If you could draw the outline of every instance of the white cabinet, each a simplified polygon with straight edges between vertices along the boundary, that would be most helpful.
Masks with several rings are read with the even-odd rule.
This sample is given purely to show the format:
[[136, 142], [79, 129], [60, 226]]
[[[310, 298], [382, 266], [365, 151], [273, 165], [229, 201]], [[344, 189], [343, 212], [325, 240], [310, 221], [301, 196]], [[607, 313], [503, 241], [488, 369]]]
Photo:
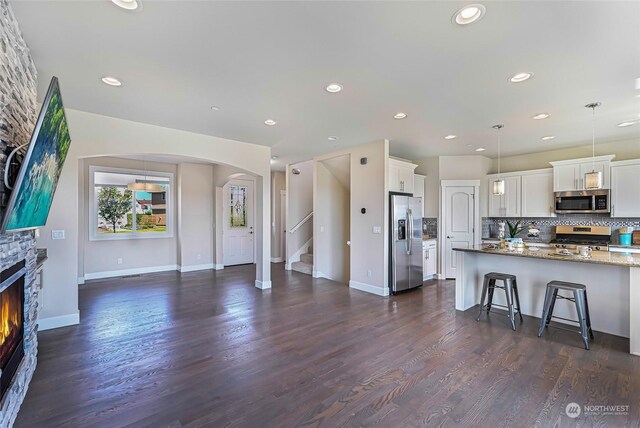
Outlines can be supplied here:
[[425, 176], [417, 174], [414, 174], [414, 181], [413, 196], [422, 198], [423, 203], [422, 212], [422, 217], [424, 217], [425, 209], [424, 203], [425, 181]]
[[393, 192], [414, 193], [414, 169], [418, 166], [414, 164], [396, 159], [389, 159], [389, 191]]
[[[489, 217], [521, 217], [521, 175], [502, 175], [490, 177], [488, 182], [489, 200]], [[493, 183], [501, 179], [505, 181], [505, 191], [503, 195], [493, 195]]]
[[603, 189], [610, 189], [610, 166], [611, 160], [616, 156], [612, 155], [600, 156], [595, 158], [595, 163], [592, 158], [586, 158], [554, 162], [550, 162], [553, 167], [554, 180], [553, 191], [565, 191], [584, 190], [585, 183], [584, 180], [584, 175], [592, 171], [601, 171], [603, 178]]
[[427, 280], [436, 277], [437, 273], [437, 241], [434, 239], [432, 240], [423, 241], [423, 280]]
[[521, 183], [522, 189], [522, 217], [550, 217], [555, 216], [554, 209], [553, 180], [554, 175], [552, 169], [538, 171], [527, 174], [523, 174]]
[[640, 185], [638, 184], [640, 180], [640, 160], [615, 162], [611, 167], [611, 193], [610, 191], [611, 202], [610, 206], [611, 212], [611, 217], [640, 217]]

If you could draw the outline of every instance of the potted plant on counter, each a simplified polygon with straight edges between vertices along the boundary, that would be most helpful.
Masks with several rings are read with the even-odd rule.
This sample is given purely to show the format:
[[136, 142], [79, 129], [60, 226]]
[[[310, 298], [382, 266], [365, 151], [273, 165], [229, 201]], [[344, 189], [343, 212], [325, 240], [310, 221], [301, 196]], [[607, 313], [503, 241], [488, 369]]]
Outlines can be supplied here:
[[521, 228], [521, 220], [518, 220], [512, 223], [511, 221], [507, 219], [506, 222], [509, 229], [509, 234], [511, 239], [515, 238], [518, 234], [524, 230], [525, 228], [523, 225]]

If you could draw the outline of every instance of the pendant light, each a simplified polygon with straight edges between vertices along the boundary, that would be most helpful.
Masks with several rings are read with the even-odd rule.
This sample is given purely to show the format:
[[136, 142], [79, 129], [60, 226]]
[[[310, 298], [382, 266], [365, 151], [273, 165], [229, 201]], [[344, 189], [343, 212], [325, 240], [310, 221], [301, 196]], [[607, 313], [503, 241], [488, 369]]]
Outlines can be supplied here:
[[161, 185], [153, 183], [149, 183], [147, 180], [146, 160], [143, 159], [144, 179], [142, 182], [136, 181], [127, 184], [127, 189], [134, 191], [140, 191], [150, 193], [160, 193], [166, 191]]
[[501, 149], [500, 130], [505, 126], [502, 124], [497, 124], [492, 127], [493, 129], [497, 129], [498, 133], [498, 179], [493, 182], [493, 195], [505, 195], [505, 183], [504, 179], [500, 178], [501, 168], [500, 161], [501, 163]]
[[591, 172], [585, 173], [584, 180], [585, 185], [585, 189], [601, 189], [603, 185], [602, 171], [595, 171], [595, 108], [601, 105], [600, 101], [588, 104], [584, 106], [587, 108], [591, 108], [593, 112], [592, 121], [592, 158], [593, 164]]

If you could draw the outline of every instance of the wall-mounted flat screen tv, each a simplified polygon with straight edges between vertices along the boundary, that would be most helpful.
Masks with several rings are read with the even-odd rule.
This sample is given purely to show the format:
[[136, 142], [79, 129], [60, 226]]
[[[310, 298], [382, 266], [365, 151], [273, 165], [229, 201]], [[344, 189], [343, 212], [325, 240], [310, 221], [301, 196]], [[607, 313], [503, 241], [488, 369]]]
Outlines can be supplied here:
[[2, 223], [1, 232], [15, 232], [43, 227], [46, 223], [57, 185], [71, 141], [57, 77], [53, 77], [44, 100], [35, 128], [12, 191]]

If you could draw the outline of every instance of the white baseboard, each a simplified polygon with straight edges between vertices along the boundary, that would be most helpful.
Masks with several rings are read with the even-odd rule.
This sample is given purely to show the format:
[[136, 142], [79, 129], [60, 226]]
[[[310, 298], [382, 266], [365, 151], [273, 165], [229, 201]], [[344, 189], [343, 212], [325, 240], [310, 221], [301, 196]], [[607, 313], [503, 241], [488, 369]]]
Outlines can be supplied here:
[[289, 271], [293, 270], [291, 268], [291, 265], [290, 264], [285, 262], [285, 270]]
[[255, 280], [255, 287], [261, 289], [270, 289], [272, 284], [271, 281], [263, 281]]
[[315, 278], [322, 278], [331, 279], [329, 276], [320, 271], [314, 271], [316, 270], [312, 271], [312, 277]]
[[42, 331], [79, 324], [80, 320], [79, 311], [77, 313], [53, 317], [44, 318], [37, 320], [38, 326], [38, 331]]
[[272, 257], [271, 259], [271, 263], [280, 263], [284, 261], [283, 257]]
[[355, 289], [384, 297], [389, 295], [389, 291], [388, 287], [381, 288], [381, 287], [376, 286], [351, 280], [349, 282], [349, 287]]
[[141, 268], [136, 268], [120, 270], [100, 272], [90, 273], [85, 273], [84, 278], [86, 280], [100, 279], [132, 275], [151, 273], [169, 271], [174, 271], [178, 269], [178, 265], [166, 265], [164, 266], [157, 266]]
[[224, 264], [215, 264], [214, 267], [215, 270], [223, 270], [224, 268]]
[[211, 263], [209, 264], [205, 264], [186, 266], [178, 266], [178, 270], [182, 273], [197, 271], [214, 269], [214, 265], [215, 264]]
[[85, 284], [85, 278], [83, 277], [78, 277], [78, 285], [81, 285]]

